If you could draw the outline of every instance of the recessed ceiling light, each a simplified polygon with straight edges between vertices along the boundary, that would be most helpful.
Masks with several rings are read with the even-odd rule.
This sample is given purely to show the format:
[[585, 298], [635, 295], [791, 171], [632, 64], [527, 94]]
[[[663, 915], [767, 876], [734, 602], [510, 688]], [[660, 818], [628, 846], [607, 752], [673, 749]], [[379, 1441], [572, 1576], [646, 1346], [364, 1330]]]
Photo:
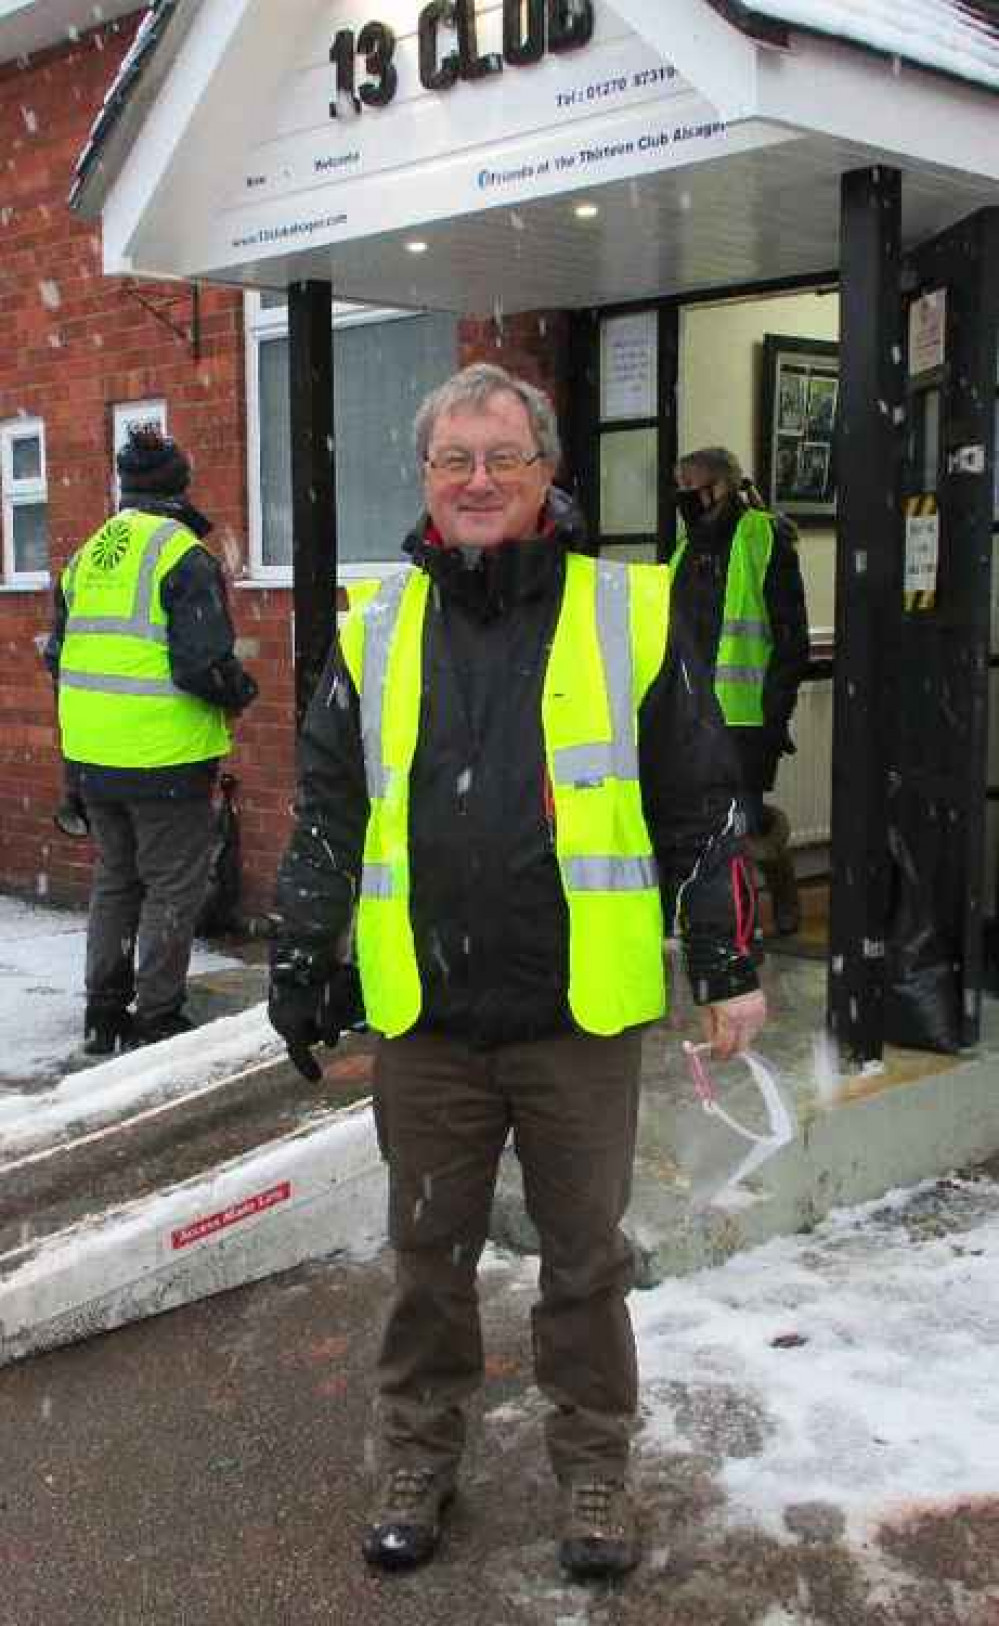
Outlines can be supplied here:
[[577, 218], [585, 220], [592, 219], [598, 216], [599, 212], [599, 208], [596, 204], [590, 203], [581, 203], [575, 206], [574, 212]]
[[405, 247], [408, 252], [415, 255], [421, 255], [428, 251], [429, 245], [425, 240], [410, 240], [405, 243]]

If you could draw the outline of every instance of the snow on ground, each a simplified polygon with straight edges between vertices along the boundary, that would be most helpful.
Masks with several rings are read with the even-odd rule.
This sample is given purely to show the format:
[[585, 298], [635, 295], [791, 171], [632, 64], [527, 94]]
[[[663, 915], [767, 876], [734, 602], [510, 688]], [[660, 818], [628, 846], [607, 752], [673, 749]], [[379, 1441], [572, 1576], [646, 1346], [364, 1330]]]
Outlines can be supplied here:
[[[54, 910], [0, 897], [0, 1080], [7, 1086], [43, 1076], [55, 1076], [81, 1047], [84, 1004], [83, 975], [85, 951], [86, 916], [83, 912]], [[191, 965], [194, 974], [231, 968], [240, 962], [197, 946]], [[0, 1087], [0, 1121], [14, 1106]], [[114, 1064], [141, 1067], [142, 1063], [126, 1057]], [[95, 1070], [87, 1070], [92, 1082]]]
[[[725, 1495], [696, 1497], [697, 1518], [715, 1536], [740, 1526], [791, 1543], [797, 1519], [843, 1532], [852, 1551], [865, 1552], [878, 1525], [995, 1498], [999, 1479], [999, 1393], [996, 1378], [999, 1338], [999, 1184], [987, 1179], [954, 1177], [891, 1193], [878, 1202], [836, 1211], [811, 1233], [772, 1241], [717, 1266], [630, 1296], [639, 1354], [641, 1426], [637, 1439], [636, 1481], [652, 1511], [657, 1484], [693, 1483], [680, 1464]], [[501, 1450], [522, 1430], [535, 1434], [544, 1402], [531, 1390], [523, 1399], [506, 1400], [484, 1416]], [[534, 1298], [538, 1260], [519, 1259], [490, 1247], [482, 1263], [485, 1271], [508, 1268], [508, 1292]]]
[[[667, 1457], [667, 1479], [675, 1479], [677, 1458], [693, 1458], [726, 1495], [714, 1513], [705, 1505], [699, 1517], [791, 1540], [786, 1510], [816, 1505], [840, 1511], [850, 1545], [862, 1550], [876, 1526], [913, 1513], [995, 1497], [999, 1479], [999, 1392], [995, 1383], [999, 1340], [999, 1185], [985, 1179], [949, 1179], [894, 1193], [876, 1203], [838, 1211], [809, 1235], [775, 1240], [714, 1268], [632, 1295], [630, 1303], [639, 1349], [642, 1425], [637, 1444], [639, 1485]], [[486, 1424], [504, 1431], [536, 1426], [541, 1398], [531, 1395], [487, 1412]], [[509, 1262], [512, 1288], [532, 1296], [538, 1262]], [[491, 1249], [484, 1268], [497, 1269], [497, 1251]]]
[[952, 1180], [834, 1214], [813, 1235], [776, 1240], [712, 1269], [631, 1298], [640, 1351], [644, 1421], [642, 1450], [719, 1453], [730, 1522], [748, 1522], [779, 1534], [788, 1503], [829, 1502], [844, 1512], [852, 1537], [861, 1540], [870, 1524], [912, 1505], [995, 1495], [999, 1479], [999, 1397], [995, 1384], [999, 1324], [999, 1187], [987, 1181]]
[[[995, 1381], [999, 1326], [999, 1184], [953, 1178], [835, 1214], [811, 1234], [774, 1241], [717, 1267], [631, 1296], [640, 1354], [643, 1422], [638, 1460], [689, 1455], [711, 1462], [728, 1500], [721, 1518], [786, 1534], [785, 1513], [790, 1504], [827, 1503], [843, 1511], [851, 1539], [863, 1541], [871, 1525], [913, 1505], [994, 1496], [999, 1480], [999, 1393]], [[28, 1078], [79, 1047], [84, 917], [0, 900], [0, 1031], [3, 1035], [3, 1072]], [[137, 1051], [70, 1077], [43, 1098], [0, 1094], [0, 1123], [6, 1143], [78, 1118], [85, 1098], [88, 1114], [176, 1091], [280, 1050], [261, 1005], [150, 1051]], [[484, 1268], [508, 1268], [512, 1290], [533, 1293], [537, 1260], [512, 1260], [490, 1248]], [[538, 1396], [497, 1409], [496, 1426], [515, 1426], [518, 1412], [532, 1427]], [[233, 964], [218, 955], [199, 953], [196, 964], [203, 971]]]

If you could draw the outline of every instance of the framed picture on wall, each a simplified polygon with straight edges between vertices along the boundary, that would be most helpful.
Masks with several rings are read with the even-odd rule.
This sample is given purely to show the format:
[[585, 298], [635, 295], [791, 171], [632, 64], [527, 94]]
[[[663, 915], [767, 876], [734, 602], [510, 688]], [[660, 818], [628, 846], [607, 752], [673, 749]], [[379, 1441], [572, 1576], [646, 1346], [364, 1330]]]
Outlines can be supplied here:
[[836, 511], [835, 433], [839, 391], [838, 347], [834, 342], [770, 334], [764, 336], [760, 426], [759, 483], [769, 509], [785, 513], [800, 525], [827, 523]]

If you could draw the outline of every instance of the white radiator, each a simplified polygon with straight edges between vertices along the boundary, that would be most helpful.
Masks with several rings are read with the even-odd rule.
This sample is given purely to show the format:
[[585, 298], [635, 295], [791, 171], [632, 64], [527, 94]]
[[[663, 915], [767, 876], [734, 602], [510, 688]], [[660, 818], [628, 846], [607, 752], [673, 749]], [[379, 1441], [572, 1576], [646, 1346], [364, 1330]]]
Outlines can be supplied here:
[[797, 754], [781, 758], [773, 799], [786, 815], [790, 824], [792, 845], [798, 847], [827, 842], [830, 834], [833, 684], [830, 680], [802, 684], [791, 728]]

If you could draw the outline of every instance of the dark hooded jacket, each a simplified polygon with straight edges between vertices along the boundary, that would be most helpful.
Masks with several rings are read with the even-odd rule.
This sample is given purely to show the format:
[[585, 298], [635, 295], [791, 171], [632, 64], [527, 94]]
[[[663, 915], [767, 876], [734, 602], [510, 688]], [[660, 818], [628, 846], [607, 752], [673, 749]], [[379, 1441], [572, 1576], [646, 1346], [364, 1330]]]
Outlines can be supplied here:
[[[206, 547], [191, 548], [161, 580], [161, 601], [167, 616], [168, 653], [172, 678], [177, 687], [236, 716], [257, 696], [257, 685], [234, 654], [234, 634], [221, 566]], [[158, 768], [119, 768], [96, 764], [67, 762], [67, 785], [87, 800], [119, 800], [210, 795], [217, 774], [218, 759]], [[200, 540], [212, 529], [209, 521], [185, 498], [138, 495], [131, 502], [123, 491], [122, 507], [178, 520]], [[60, 581], [55, 587], [53, 627], [43, 657], [56, 683], [69, 612]]]
[[[774, 543], [764, 583], [764, 597], [775, 643], [762, 695], [764, 722], [762, 727], [734, 727], [727, 730], [745, 791], [759, 793], [773, 788], [780, 755], [794, 751], [788, 729], [809, 657], [809, 634], [804, 592], [793, 524], [779, 516], [774, 525]], [[713, 674], [719, 643], [732, 542], [744, 508], [734, 499], [714, 515], [702, 517], [689, 527], [688, 546], [676, 571], [673, 590], [676, 604], [705, 664]]]
[[[566, 553], [577, 537], [574, 521], [556, 494], [541, 537], [485, 550], [477, 558], [422, 534], [409, 540], [414, 564], [433, 579], [424, 629], [423, 693], [410, 799], [411, 914], [424, 999], [418, 1027], [450, 1034], [482, 1047], [542, 1037], [573, 1028], [568, 1006], [568, 913], [557, 866], [541, 722], [542, 684], [562, 596]], [[641, 709], [640, 766], [646, 815], [658, 860], [668, 930], [682, 890], [681, 928], [696, 997], [703, 1001], [729, 997], [757, 986], [746, 940], [737, 941], [737, 927], [748, 920], [740, 842], [732, 823], [734, 775], [716, 702], [696, 655], [674, 620], [667, 658]], [[301, 738], [296, 823], [278, 875], [274, 976], [315, 983], [328, 978], [348, 933], [358, 889], [368, 808], [356, 691], [341, 657], [334, 652], [309, 709]]]

